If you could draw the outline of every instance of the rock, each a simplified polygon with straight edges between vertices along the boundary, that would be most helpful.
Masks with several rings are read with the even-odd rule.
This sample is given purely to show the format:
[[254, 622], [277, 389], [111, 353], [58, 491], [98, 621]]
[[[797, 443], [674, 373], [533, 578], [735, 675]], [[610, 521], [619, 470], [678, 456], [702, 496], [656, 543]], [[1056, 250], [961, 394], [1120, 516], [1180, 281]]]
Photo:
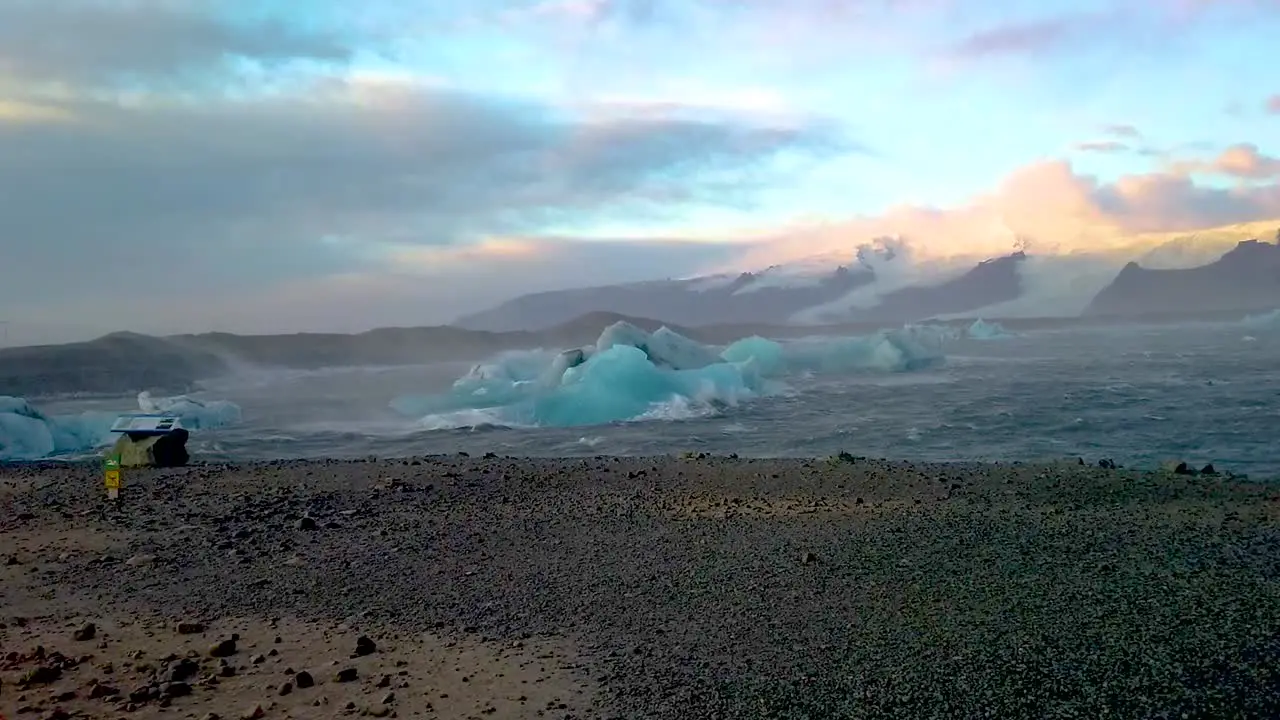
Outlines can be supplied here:
[[5, 557], [4, 565], [9, 567], [16, 566], [21, 564], [17, 556], [10, 554]]
[[306, 671], [302, 671], [295, 674], [294, 682], [299, 689], [306, 689], [314, 686], [315, 682], [311, 674]]
[[391, 711], [390, 707], [383, 705], [368, 708], [365, 712], [368, 715], [374, 717], [387, 717]]
[[53, 665], [41, 665], [29, 671], [23, 675], [19, 682], [19, 686], [24, 686], [48, 684], [56, 681], [61, 678], [62, 672], [61, 668]]
[[1213, 476], [1218, 474], [1213, 464], [1207, 464], [1201, 469], [1200, 474], [1205, 475]]
[[1183, 475], [1190, 475], [1194, 474], [1194, 470], [1190, 469], [1186, 463], [1181, 461], [1167, 461], [1161, 464], [1162, 470], [1176, 474]]
[[266, 656], [259, 654], [254, 656], [251, 660], [252, 664], [258, 665], [264, 663], [266, 660]]
[[302, 517], [297, 522], [297, 529], [309, 531], [312, 530], [316, 530], [318, 526], [316, 520], [310, 517]]
[[353, 667], [348, 667], [340, 670], [336, 673], [334, 678], [335, 682], [339, 682], [342, 683], [355, 681], [357, 679], [358, 675], [357, 669]]
[[192, 690], [191, 686], [184, 682], [169, 682], [164, 685], [162, 689], [162, 694], [171, 697], [183, 697], [191, 694]]
[[218, 714], [210, 712], [202, 716], [201, 720], [221, 720], [221, 718]]
[[205, 627], [202, 623], [190, 621], [183, 622], [179, 622], [177, 626], [177, 632], [182, 635], [199, 634], [205, 632]]
[[389, 687], [391, 683], [391, 679], [389, 675], [382, 675], [376, 685], [376, 687], [380, 688], [384, 688]]
[[115, 686], [99, 683], [92, 686], [89, 693], [88, 698], [93, 699], [110, 698], [119, 695], [119, 691]]
[[292, 693], [293, 689], [293, 684], [289, 682], [285, 682], [279, 687], [278, 691], [278, 695], [282, 696], [286, 696]]
[[394, 692], [388, 692], [382, 699], [382, 704], [387, 705], [394, 703], [396, 698]]
[[807, 551], [802, 554], [800, 559], [802, 564], [808, 565], [817, 562], [817, 557], [812, 551]]
[[134, 689], [129, 695], [129, 700], [134, 703], [143, 703], [151, 699], [155, 693], [155, 688], [150, 685], [145, 685]]
[[200, 668], [199, 663], [191, 659], [185, 658], [172, 663], [168, 668], [166, 672], [166, 680], [171, 683], [184, 681], [194, 676], [198, 673]]
[[373, 640], [372, 640], [366, 636], [360, 636], [356, 643], [355, 656], [365, 656], [374, 653], [376, 650], [376, 645]]
[[208, 652], [211, 657], [228, 657], [235, 654], [237, 650], [236, 644], [238, 637], [234, 636], [233, 637], [221, 640], [215, 644], [211, 645]]
[[265, 716], [265, 712], [260, 704], [254, 704], [247, 709], [241, 716], [241, 720], [257, 720]]
[[78, 641], [85, 641], [92, 640], [96, 634], [96, 625], [91, 622], [87, 622], [75, 631], [73, 635], [74, 639]]
[[135, 567], [149, 565], [155, 562], [156, 559], [154, 555], [148, 554], [137, 554], [124, 561], [126, 565]]

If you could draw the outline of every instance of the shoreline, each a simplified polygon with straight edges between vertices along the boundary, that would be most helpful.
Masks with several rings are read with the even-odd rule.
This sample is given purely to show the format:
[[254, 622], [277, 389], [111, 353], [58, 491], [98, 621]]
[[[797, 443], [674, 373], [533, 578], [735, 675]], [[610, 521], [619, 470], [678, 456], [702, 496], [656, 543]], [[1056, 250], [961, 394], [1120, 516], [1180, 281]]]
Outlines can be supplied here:
[[[1023, 459], [969, 459], [935, 460], [854, 455], [845, 451], [829, 454], [803, 455], [748, 455], [702, 451], [683, 451], [661, 454], [506, 454], [487, 452], [482, 454], [460, 451], [414, 455], [323, 456], [233, 459], [221, 458], [205, 459], [194, 453], [188, 465], [171, 468], [137, 468], [132, 472], [151, 473], [171, 471], [214, 470], [253, 471], [264, 468], [299, 467], [308, 465], [329, 466], [340, 464], [407, 464], [415, 467], [435, 463], [484, 461], [533, 462], [619, 462], [657, 463], [681, 461], [724, 461], [738, 463], [828, 464], [837, 465], [865, 462], [907, 466], [949, 467], [967, 471], [1001, 468], [1078, 469], [1091, 471], [1213, 480], [1235, 480], [1249, 482], [1280, 482], [1280, 475], [1274, 478], [1234, 472], [1213, 462], [1197, 463], [1193, 461], [1167, 460], [1151, 465], [1122, 465], [1106, 457], [1091, 461], [1080, 456], [1046, 457]], [[100, 469], [104, 456], [105, 447], [94, 453], [63, 457], [48, 457], [25, 460], [0, 459], [0, 473], [8, 472], [26, 473], [45, 470], [58, 471], [80, 468]], [[1179, 463], [1186, 466], [1186, 472], [1174, 470]], [[1204, 468], [1214, 468], [1213, 472], [1201, 473]]]
[[[298, 460], [206, 464], [126, 473], [119, 505], [107, 504], [97, 461], [0, 463], [0, 645], [24, 654], [38, 645], [78, 660], [54, 682], [18, 687], [40, 660], [0, 664], [0, 711], [12, 720], [19, 706], [115, 718], [130, 703], [135, 717], [237, 717], [258, 705], [263, 717], [529, 717], [589, 718], [766, 717], [1148, 717], [1171, 714], [1257, 717], [1280, 701], [1280, 488], [1267, 482], [1053, 464], [912, 463], [899, 461], [690, 457], [527, 458], [435, 456], [384, 460]], [[208, 647], [233, 631], [245, 638], [229, 681]], [[161, 675], [191, 652], [198, 669], [175, 696]], [[317, 686], [279, 694], [287, 672], [313, 673]], [[361, 634], [376, 642], [377, 653], [349, 658]], [[116, 701], [94, 696], [90, 682], [115, 684]], [[337, 683], [335, 672], [358, 665], [357, 680]], [[199, 634], [178, 634], [181, 621], [205, 626]], [[73, 639], [91, 621], [99, 640]]]

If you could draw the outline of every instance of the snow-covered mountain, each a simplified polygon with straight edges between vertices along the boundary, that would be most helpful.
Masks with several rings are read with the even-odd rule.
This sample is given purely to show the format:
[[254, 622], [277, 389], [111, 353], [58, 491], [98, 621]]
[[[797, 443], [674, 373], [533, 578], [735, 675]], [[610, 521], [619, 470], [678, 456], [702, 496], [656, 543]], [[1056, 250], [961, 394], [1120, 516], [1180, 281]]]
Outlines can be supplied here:
[[1243, 240], [1275, 236], [1280, 220], [1176, 233], [1116, 234], [1073, 251], [1038, 252], [1034, 239], [1012, 242], [1009, 253], [999, 257], [940, 257], [929, 253], [926, 241], [903, 238], [880, 238], [851, 247], [847, 253], [829, 253], [804, 257], [752, 272], [730, 272], [685, 279], [552, 291], [522, 296], [456, 321], [458, 327], [492, 331], [537, 330], [557, 325], [588, 312], [599, 311], [653, 318], [689, 326], [725, 324], [817, 324], [870, 321], [892, 323], [961, 316], [1008, 317], [1078, 317], [1130, 261], [1150, 269], [1188, 268], [1212, 263]]

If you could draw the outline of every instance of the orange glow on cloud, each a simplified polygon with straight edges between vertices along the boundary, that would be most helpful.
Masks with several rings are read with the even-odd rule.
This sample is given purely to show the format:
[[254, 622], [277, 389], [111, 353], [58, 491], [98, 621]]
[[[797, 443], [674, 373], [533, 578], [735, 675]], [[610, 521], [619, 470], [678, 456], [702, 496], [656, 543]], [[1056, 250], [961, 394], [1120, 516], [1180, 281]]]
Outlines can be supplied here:
[[61, 122], [75, 119], [72, 114], [61, 108], [0, 99], [0, 123], [20, 123]]
[[[1107, 186], [1090, 177], [1077, 175], [1067, 161], [1041, 161], [1014, 172], [991, 193], [979, 196], [966, 205], [947, 209], [913, 206], [897, 207], [877, 217], [864, 216], [831, 223], [798, 225], [755, 245], [731, 270], [751, 270], [823, 255], [843, 256], [850, 261], [857, 247], [880, 237], [904, 237], [916, 262], [959, 266], [1024, 249], [1035, 255], [1106, 255], [1144, 245], [1142, 235], [1204, 229], [1247, 220], [1280, 217], [1280, 185], [1217, 190], [1198, 187], [1182, 173], [1155, 173], [1124, 176]], [[1251, 177], [1262, 177], [1258, 160], [1236, 146], [1211, 163], [1216, 168]]]
[[432, 274], [462, 265], [499, 261], [508, 261], [539, 256], [554, 249], [554, 244], [545, 240], [511, 237], [492, 237], [473, 244], [441, 246], [398, 246], [389, 252], [389, 265], [393, 270], [413, 274]]

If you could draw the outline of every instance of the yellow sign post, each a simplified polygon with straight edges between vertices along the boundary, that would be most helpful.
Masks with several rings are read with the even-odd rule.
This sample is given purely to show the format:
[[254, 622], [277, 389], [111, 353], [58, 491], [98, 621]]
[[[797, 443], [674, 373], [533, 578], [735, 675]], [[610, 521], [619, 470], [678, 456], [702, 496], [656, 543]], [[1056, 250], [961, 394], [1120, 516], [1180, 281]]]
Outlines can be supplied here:
[[121, 480], [120, 459], [113, 454], [105, 460], [104, 467], [104, 483], [107, 490], [108, 499], [114, 500], [118, 499]]

